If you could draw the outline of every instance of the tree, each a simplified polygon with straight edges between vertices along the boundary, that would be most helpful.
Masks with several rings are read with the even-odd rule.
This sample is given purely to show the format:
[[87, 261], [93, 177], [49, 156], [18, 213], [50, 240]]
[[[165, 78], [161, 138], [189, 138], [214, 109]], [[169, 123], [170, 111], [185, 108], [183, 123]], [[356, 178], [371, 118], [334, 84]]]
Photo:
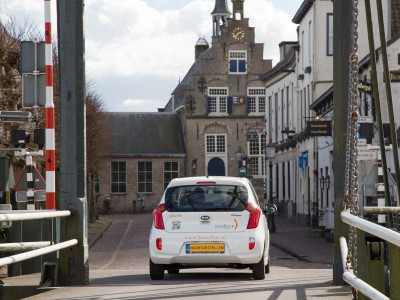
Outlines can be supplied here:
[[96, 92], [93, 85], [89, 83], [87, 87], [86, 100], [86, 136], [87, 142], [86, 146], [87, 164], [87, 197], [89, 209], [89, 222], [94, 223], [97, 218], [97, 197], [95, 189], [96, 179], [98, 176], [99, 167], [102, 160], [108, 152], [109, 148], [109, 132], [107, 129], [105, 110], [100, 96]]
[[[34, 116], [33, 122], [29, 124], [11, 123], [2, 123], [0, 130], [0, 148], [8, 148], [12, 147], [9, 137], [9, 133], [11, 129], [22, 129], [32, 133], [37, 124], [37, 120], [43, 117], [43, 113], [37, 112], [31, 109], [24, 109], [22, 106], [22, 92], [21, 75], [19, 74], [20, 56], [20, 40], [31, 40], [35, 38], [41, 38], [34, 26], [27, 21], [23, 25], [18, 25], [13, 16], [9, 16], [3, 24], [0, 20], [0, 111], [17, 110], [31, 111]], [[13, 156], [11, 152], [6, 154], [11, 158], [11, 162], [16, 169], [21, 169], [25, 163], [23, 158]], [[31, 148], [34, 145], [30, 144]]]
[[[23, 125], [16, 123], [4, 123], [0, 128], [0, 148], [11, 148], [8, 133], [10, 129], [23, 129], [33, 134], [33, 128], [45, 128], [45, 122], [44, 109], [26, 109], [22, 107], [22, 90], [21, 75], [19, 74], [20, 52], [20, 42], [24, 40], [42, 39], [33, 26], [27, 22], [19, 27], [13, 17], [9, 17], [8, 22], [4, 25], [0, 22], [0, 110], [26, 110], [31, 111], [34, 116], [32, 122]], [[87, 165], [87, 197], [89, 205], [89, 222], [95, 222], [97, 217], [97, 211], [95, 187], [95, 179], [98, 175], [98, 171], [101, 160], [108, 151], [108, 139], [103, 103], [100, 95], [96, 92], [94, 84], [88, 83], [86, 91], [86, 139], [87, 145], [86, 149]], [[56, 43], [53, 43], [53, 91], [55, 111], [55, 131], [56, 153], [56, 171], [60, 171], [60, 96], [59, 73], [59, 58]], [[17, 166], [22, 167], [25, 163], [24, 159], [16, 157], [9, 153], [13, 167]], [[44, 157], [37, 157], [37, 164], [38, 168], [44, 175], [45, 169]], [[28, 145], [31, 150], [36, 146], [32, 143]]]

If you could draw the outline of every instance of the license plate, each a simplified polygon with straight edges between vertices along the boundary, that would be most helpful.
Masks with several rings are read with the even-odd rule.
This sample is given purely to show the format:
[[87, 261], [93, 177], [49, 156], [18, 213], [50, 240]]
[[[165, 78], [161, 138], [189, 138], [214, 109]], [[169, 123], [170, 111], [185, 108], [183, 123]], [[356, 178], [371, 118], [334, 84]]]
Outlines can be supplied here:
[[224, 253], [225, 251], [225, 245], [222, 243], [206, 243], [208, 244], [201, 243], [202, 244], [198, 243], [194, 244], [186, 244], [186, 253]]

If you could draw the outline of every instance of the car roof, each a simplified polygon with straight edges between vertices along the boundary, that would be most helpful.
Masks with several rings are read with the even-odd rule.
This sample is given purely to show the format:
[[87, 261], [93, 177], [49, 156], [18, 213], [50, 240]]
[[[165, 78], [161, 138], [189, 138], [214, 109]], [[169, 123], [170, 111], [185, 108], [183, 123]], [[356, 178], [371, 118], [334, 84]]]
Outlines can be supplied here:
[[176, 178], [171, 181], [169, 185], [169, 187], [175, 186], [188, 185], [205, 185], [208, 183], [223, 185], [244, 185], [246, 186], [250, 184], [250, 182], [247, 178], [243, 177], [220, 176], [200, 176], [196, 177], [188, 177]]

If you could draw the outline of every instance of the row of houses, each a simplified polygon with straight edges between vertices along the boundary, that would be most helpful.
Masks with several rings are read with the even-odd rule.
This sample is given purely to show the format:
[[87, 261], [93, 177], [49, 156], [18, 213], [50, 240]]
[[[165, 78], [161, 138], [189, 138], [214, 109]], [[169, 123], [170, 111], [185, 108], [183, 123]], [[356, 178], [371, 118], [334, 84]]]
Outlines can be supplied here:
[[[334, 179], [332, 167], [334, 159], [332, 134], [330, 128], [335, 100], [333, 93], [333, 1], [321, 0], [304, 0], [292, 20], [297, 26], [297, 41], [283, 41], [279, 46], [281, 55], [279, 63], [272, 67], [272, 61], [263, 58], [264, 44], [255, 42], [255, 28], [249, 26], [249, 19], [245, 17], [245, 0], [232, 0], [232, 9], [225, 0], [216, 0], [214, 9], [211, 13], [212, 31], [211, 45], [202, 37], [195, 45], [194, 63], [182, 80], [173, 91], [165, 107], [154, 113], [109, 113], [108, 117], [117, 130], [112, 131], [113, 147], [99, 175], [100, 195], [110, 195], [115, 212], [131, 212], [135, 201], [139, 194], [145, 194], [147, 210], [152, 209], [158, 202], [166, 185], [174, 177], [205, 175], [216, 176], [247, 176], [252, 180], [261, 202], [269, 201], [269, 184], [271, 179], [273, 200], [279, 203], [282, 211], [302, 224], [309, 226], [321, 225], [333, 229], [333, 189]], [[400, 0], [385, 0], [383, 4], [386, 23], [390, 70], [399, 70], [400, 61], [397, 16]], [[359, 77], [364, 86], [370, 86], [370, 64], [364, 6], [359, 6]], [[371, 93], [360, 88], [360, 113], [366, 123], [375, 123], [374, 104]], [[377, 155], [361, 159], [362, 181], [373, 177], [370, 172], [376, 172]], [[382, 61], [380, 57], [378, 30], [374, 30], [378, 56], [378, 66], [381, 101], [385, 103]], [[274, 159], [266, 159], [265, 146], [272, 142], [277, 149]], [[376, 202], [376, 191], [363, 189], [362, 200]], [[314, 136], [306, 129], [312, 124], [323, 127], [325, 133]], [[398, 80], [393, 76], [393, 95], [399, 95]], [[383, 105], [383, 121], [388, 122], [387, 106]], [[400, 102], [395, 100], [395, 111], [399, 110]], [[376, 20], [376, 6], [371, 13]], [[103, 209], [100, 200], [97, 208]], [[272, 178], [268, 176], [272, 166]], [[397, 125], [400, 117], [396, 116]]]

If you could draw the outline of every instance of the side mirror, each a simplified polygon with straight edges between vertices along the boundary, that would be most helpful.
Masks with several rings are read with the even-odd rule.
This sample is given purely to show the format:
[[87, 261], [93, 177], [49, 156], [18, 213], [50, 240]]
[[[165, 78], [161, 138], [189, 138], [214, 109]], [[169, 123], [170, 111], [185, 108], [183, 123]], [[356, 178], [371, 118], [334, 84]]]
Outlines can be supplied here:
[[275, 204], [269, 203], [265, 205], [265, 213], [268, 214], [275, 214], [277, 212], [277, 208]]

